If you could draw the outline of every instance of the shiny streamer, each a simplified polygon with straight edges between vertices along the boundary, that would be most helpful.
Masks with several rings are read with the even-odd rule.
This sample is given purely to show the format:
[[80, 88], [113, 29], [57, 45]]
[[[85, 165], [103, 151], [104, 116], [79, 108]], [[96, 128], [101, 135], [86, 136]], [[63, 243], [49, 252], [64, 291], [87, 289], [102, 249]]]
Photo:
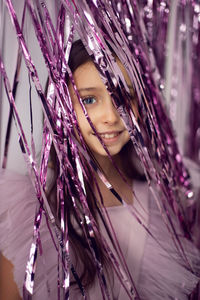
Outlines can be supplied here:
[[197, 54], [199, 51], [199, 41], [200, 27], [199, 23], [200, 10], [198, 1], [192, 1], [192, 3], [175, 1], [172, 8], [173, 12], [171, 18], [175, 28], [174, 34], [169, 37], [170, 46], [168, 50], [167, 72], [166, 89], [166, 97], [169, 108], [171, 118], [177, 128], [179, 141], [183, 154], [199, 164], [199, 118], [195, 117], [199, 114], [199, 94], [200, 90], [198, 78], [199, 66], [199, 58]]
[[[42, 99], [43, 100], [42, 89], [38, 81], [38, 76], [29, 54], [28, 53], [25, 42], [21, 33], [19, 25], [17, 21], [17, 19], [10, 1], [7, 2], [7, 3], [10, 10], [11, 14], [13, 17], [14, 24], [16, 25], [16, 29], [20, 40], [23, 46], [24, 53], [26, 60], [28, 68], [30, 68], [31, 74], [34, 81], [38, 90], [39, 94]], [[54, 224], [54, 218], [51, 212], [48, 212], [49, 217], [50, 215], [50, 219]], [[63, 248], [63, 243], [61, 238], [60, 241], [61, 246], [62, 244], [62, 250]], [[34, 274], [34, 267], [32, 263], [32, 271]], [[25, 143], [27, 147], [27, 142], [25, 142]], [[66, 259], [66, 252], [65, 254], [64, 253]], [[58, 232], [56, 230], [57, 234], [58, 236]], [[33, 286], [33, 283], [30, 285]], [[81, 193], [81, 197], [82, 199], [82, 195]], [[32, 256], [31, 254], [31, 258], [32, 260]], [[36, 247], [35, 250], [36, 252]], [[48, 208], [48, 205], [47, 206]], [[25, 296], [26, 298], [26, 295]]]
[[[11, 131], [12, 119], [13, 112], [11, 108], [10, 110], [7, 127], [5, 140], [4, 151], [4, 155], [2, 164], [2, 168], [6, 168], [8, 151], [9, 145], [10, 135]], [[18, 51], [17, 60], [15, 73], [13, 82], [12, 91], [14, 99], [16, 98], [17, 89], [19, 81], [19, 77], [21, 66], [22, 54], [21, 49], [19, 46]], [[25, 3], [22, 17], [21, 27], [23, 32], [26, 10], [26, 5]]]
[[[1, 72], [3, 76], [5, 86], [9, 101], [10, 101], [10, 105], [13, 110], [16, 119], [15, 122], [16, 126], [18, 130], [19, 137], [19, 141], [23, 155], [27, 154], [27, 160], [32, 167], [32, 171], [34, 171], [36, 176], [37, 176], [35, 165], [34, 161], [33, 161], [31, 153], [29, 149], [27, 141], [25, 137], [19, 117], [16, 109], [13, 95], [11, 89], [10, 84], [1, 58], [0, 56], [0, 60]], [[30, 252], [30, 255], [29, 260], [27, 264], [26, 273], [25, 285], [26, 287], [24, 291], [24, 296], [27, 292], [31, 294], [32, 294], [33, 290], [34, 281], [34, 277], [36, 266], [37, 251], [39, 239], [39, 231], [38, 231], [41, 221], [41, 213], [37, 214], [36, 213], [36, 218], [34, 230], [34, 236]], [[40, 201], [40, 192], [36, 188], [38, 198]], [[28, 293], [25, 297], [25, 299], [28, 298]]]
[[[152, 106], [153, 102], [150, 103], [151, 105], [150, 109], [153, 110], [150, 116], [147, 115], [148, 120], [150, 123], [150, 127], [154, 127], [155, 122], [156, 128], [152, 131], [158, 133], [154, 139], [162, 145], [159, 149], [161, 153], [157, 152], [160, 155], [156, 157], [159, 161], [159, 164], [163, 165], [165, 171], [167, 165], [168, 168], [165, 173], [160, 174], [159, 185], [165, 194], [169, 192], [165, 185], [161, 184], [165, 176], [169, 172], [169, 166], [173, 166], [169, 160], [167, 163], [168, 158], [165, 154], [170, 152], [168, 151], [175, 153], [172, 155], [177, 156], [178, 150], [175, 140], [173, 138], [173, 132], [170, 124], [160, 102], [158, 101], [159, 93], [154, 87], [150, 92], [153, 93], [152, 98], [155, 98], [156, 102], [156, 107]], [[151, 170], [148, 174], [149, 177], [150, 173], [155, 174], [154, 180], [158, 183], [158, 174], [152, 162], [148, 152], [147, 147], [144, 152], [142, 148], [138, 153], [145, 165], [145, 169], [149, 169]], [[169, 135], [168, 139], [173, 141], [172, 145], [166, 145], [166, 140], [164, 133], [162, 129], [156, 121], [156, 111], [159, 111], [162, 122], [165, 120], [164, 124], [167, 124], [166, 129]], [[176, 165], [180, 172], [183, 167], [185, 179], [183, 179], [186, 186], [185, 188], [188, 189], [188, 178], [187, 180], [188, 175], [186, 170], [183, 165], [181, 158]], [[177, 202], [177, 197], [180, 198], [180, 194], [178, 197], [176, 194], [169, 193], [167, 197], [169, 198], [171, 203], [174, 210], [177, 210], [178, 206], [176, 202]], [[88, 6], [83, 12], [81, 9], [77, 12], [81, 15], [84, 11], [84, 16], [82, 17], [91, 16], [87, 23], [93, 24], [93, 27], [95, 27], [95, 21], [91, 19], [92, 12], [85, 12], [86, 9], [89, 10]], [[127, 129], [129, 130], [130, 136], [133, 138], [133, 142], [139, 147], [140, 147], [135, 139], [133, 135], [134, 131], [130, 126], [131, 125], [126, 123]], [[126, 116], [127, 114], [121, 106], [119, 111], [122, 117]], [[162, 214], [166, 208], [164, 203], [160, 203], [160, 208], [162, 208]], [[179, 203], [179, 210], [180, 208], [179, 214], [183, 215], [183, 208], [181, 208], [181, 203]], [[168, 216], [169, 225], [171, 223], [172, 228], [172, 232], [174, 233], [174, 229], [171, 221]], [[171, 182], [172, 185], [177, 184], [172, 182], [171, 178], [168, 177], [167, 180]], [[182, 247], [179, 240], [179, 248], [183, 251]], [[187, 224], [182, 224], [183, 228], [187, 228]], [[88, 118], [87, 114], [84, 110], [85, 115], [89, 122], [90, 122]], [[101, 59], [98, 63], [99, 67], [101, 67]], [[163, 163], [163, 155], [165, 158], [165, 166]], [[104, 18], [100, 18], [100, 20], [106, 20], [104, 13]], [[102, 72], [105, 68], [105, 65], [103, 63], [103, 67]], [[180, 218], [181, 223], [185, 218]], [[105, 8], [104, 11], [108, 11], [108, 7]], [[84, 34], [87, 32], [85, 27], [84, 29]], [[98, 33], [98, 38], [100, 38], [100, 33]], [[142, 136], [140, 134], [140, 140], [142, 140]], [[126, 52], [129, 53], [129, 49], [128, 48]], [[114, 95], [116, 99], [119, 96]], [[93, 126], [90, 124], [93, 130], [94, 130]], [[115, 19], [113, 15], [112, 20]], [[137, 131], [137, 138], [139, 133]], [[105, 83], [106, 79], [103, 78]], [[76, 2], [76, 8], [78, 5]], [[107, 25], [106, 28], [110, 28]], [[99, 58], [99, 53], [97, 57]], [[151, 174], [150, 178], [153, 176]], [[95, 51], [98, 53], [98, 50]], [[176, 177], [175, 179], [180, 177]], [[178, 235], [176, 238], [178, 239]], [[185, 256], [184, 254], [183, 252], [183, 256]], [[152, 85], [153, 87], [153, 80]], [[99, 14], [99, 8], [98, 11]], [[134, 28], [134, 26], [131, 27]], [[121, 98], [124, 99], [124, 97]], [[105, 24], [108, 25], [110, 24]], [[131, 57], [131, 52], [130, 55]], [[134, 70], [134, 65], [133, 68]], [[174, 171], [175, 173], [175, 168]], [[182, 181], [181, 184], [182, 186]]]
[[[55, 220], [45, 199], [44, 190], [46, 184], [47, 168], [51, 143], [53, 142], [61, 166], [60, 180], [58, 184], [58, 197], [61, 209], [61, 234], [55, 226], [58, 243], [62, 250], [59, 255], [59, 261], [64, 260], [61, 264], [66, 273], [63, 279], [66, 299], [68, 296], [68, 290], [70, 282], [68, 269], [71, 265], [72, 273], [76, 279], [83, 296], [86, 298], [84, 289], [68, 258], [68, 242], [67, 221], [64, 215], [63, 189], [65, 181], [68, 187], [69, 195], [73, 200], [76, 212], [97, 267], [103, 299], [110, 299], [101, 265], [97, 258], [93, 245], [95, 241], [94, 236], [100, 234], [88, 207], [83, 175], [87, 178], [84, 164], [81, 159], [80, 148], [83, 148], [84, 156], [86, 149], [76, 119], [65, 78], [65, 72], [67, 72], [88, 121], [112, 161], [112, 158], [95, 129], [79, 96], [70, 70], [67, 63], [75, 31], [83, 41], [112, 97], [113, 101], [129, 132], [137, 153], [140, 159], [149, 183], [155, 183], [162, 193], [160, 199], [155, 197], [166, 224], [181, 255], [187, 260], [170, 216], [166, 213], [169, 206], [184, 229], [185, 235], [190, 238], [190, 229], [180, 199], [184, 198], [189, 207], [191, 202], [190, 180], [177, 146], [171, 124], [164, 110], [161, 90], [163, 89], [163, 56], [161, 50], [165, 47], [166, 29], [168, 21], [169, 5], [168, 1], [143, 1], [140, 8], [136, 2], [124, 1], [113, 1], [111, 6], [109, 1], [61, 1], [60, 10], [58, 16], [57, 28], [55, 30], [45, 2], [27, 0], [27, 4], [49, 75], [48, 93], [46, 99], [41, 85], [12, 5], [11, 1], [6, 1], [20, 43], [29, 73], [34, 83], [43, 107], [45, 118], [39, 183], [33, 157], [29, 155], [28, 160], [35, 173], [37, 179], [35, 185], [43, 195], [45, 203], [45, 213], [54, 225]], [[105, 41], [108, 41], [126, 68], [138, 97], [138, 103], [145, 128], [139, 125], [129, 105], [130, 99], [129, 90], [117, 65]], [[110, 257], [114, 269], [117, 275], [122, 278], [121, 282], [130, 298], [139, 297], [133, 283], [124, 276], [120, 266], [105, 241], [102, 242]], [[164, 25], [162, 39], [159, 45], [159, 39], [155, 40], [153, 34], [158, 22]], [[116, 195], [119, 201], [126, 204], [103, 176], [96, 165], [94, 168], [108, 188]], [[69, 174], [73, 180], [79, 196], [79, 200], [74, 197], [68, 181]], [[73, 142], [73, 125], [77, 128], [80, 136], [81, 146]], [[37, 248], [34, 242], [34, 254], [30, 256], [31, 270], [34, 273]], [[23, 152], [28, 147], [24, 136], [19, 134]], [[76, 162], [75, 166], [72, 165], [67, 156], [69, 148]], [[33, 282], [29, 281], [31, 288], [33, 294]], [[90, 160], [89, 164], [92, 168], [95, 164]], [[19, 124], [21, 124], [16, 111], [16, 117]], [[195, 9], [197, 19], [198, 12], [197, 5]], [[5, 73], [2, 66], [2, 71], [6, 79]], [[85, 221], [86, 227], [82, 226]], [[23, 132], [21, 126], [19, 131]]]
[[[7, 76], [6, 75], [2, 61], [1, 62], [1, 70], [3, 74], [6, 88], [7, 88], [7, 93], [12, 98], [9, 98], [11, 105], [14, 109], [16, 118], [19, 125], [19, 130], [18, 130], [20, 138], [20, 142], [23, 154], [27, 151], [28, 157], [27, 162], [28, 160], [29, 166], [33, 169], [36, 181], [37, 182], [38, 177], [36, 167], [30, 151], [28, 147], [28, 144], [25, 137], [17, 112], [16, 108], [14, 104], [14, 99], [12, 95], [10, 87]], [[26, 300], [26, 298], [30, 298], [30, 295], [26, 295], [26, 291], [27, 291], [32, 294], [33, 290], [35, 267], [35, 262], [37, 255], [37, 243], [33, 241], [33, 245], [31, 248], [30, 257], [30, 261], [28, 262], [27, 269], [27, 276], [25, 282], [24, 296]], [[40, 192], [38, 189], [38, 183], [35, 183], [36, 191], [37, 189], [37, 194], [41, 202], [40, 196]], [[52, 214], [49, 209], [48, 214], [48, 215], [52, 222], [53, 222], [54, 218]], [[37, 226], [36, 237], [39, 232], [39, 227], [40, 225], [41, 219], [36, 221], [39, 222], [39, 225]], [[17, 17], [14, 15], [17, 29], [20, 31], [16, 18]], [[13, 6], [12, 8], [10, 1], [9, 3], [11, 12], [14, 14], [13, 10]], [[47, 207], [49, 207], [48, 205], [47, 203]], [[36, 240], [38, 240], [37, 237]], [[34, 254], [33, 252], [34, 249]]]
[[33, 12], [33, 11], [32, 10], [32, 12]]

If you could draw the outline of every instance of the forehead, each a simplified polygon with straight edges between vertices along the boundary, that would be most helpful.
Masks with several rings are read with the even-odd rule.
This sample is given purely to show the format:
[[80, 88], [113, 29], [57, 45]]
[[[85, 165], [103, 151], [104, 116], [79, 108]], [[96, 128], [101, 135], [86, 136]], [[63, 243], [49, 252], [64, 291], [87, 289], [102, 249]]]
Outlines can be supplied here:
[[89, 61], [80, 66], [74, 71], [73, 75], [75, 83], [79, 91], [82, 88], [86, 88], [92, 86], [99, 86], [103, 87], [104, 85], [98, 72], [93, 62]]
[[[97, 69], [92, 61], [88, 61], [80, 66], [74, 71], [73, 75], [75, 83], [78, 89], [78, 90], [93, 87], [101, 88], [106, 89], [105, 85], [104, 85], [102, 80]], [[125, 68], [121, 62], [117, 57], [116, 61], [120, 69], [129, 88], [132, 90], [132, 84], [128, 74]]]

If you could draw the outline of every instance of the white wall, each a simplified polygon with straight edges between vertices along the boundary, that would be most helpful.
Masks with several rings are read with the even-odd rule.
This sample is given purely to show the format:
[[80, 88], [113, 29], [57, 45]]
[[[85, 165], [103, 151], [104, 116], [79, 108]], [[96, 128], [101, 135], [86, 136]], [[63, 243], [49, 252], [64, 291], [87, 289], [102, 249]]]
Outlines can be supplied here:
[[[1, 51], [7, 74], [9, 78], [12, 87], [16, 65], [18, 49], [18, 43], [15, 31], [11, 22], [7, 7], [6, 8], [4, 0], [0, 0], [0, 43]], [[29, 100], [29, 87], [28, 72], [23, 59], [22, 60], [20, 79], [16, 99], [16, 103], [22, 123], [30, 145], [30, 123]], [[27, 16], [25, 20], [24, 33], [25, 38], [34, 63], [38, 72], [41, 84], [44, 88], [47, 78], [47, 72], [38, 43], [36, 39], [33, 26], [28, 12]], [[12, 126], [10, 142], [8, 154], [7, 168], [22, 173], [26, 173], [27, 171], [18, 141], [18, 138], [14, 122], [12, 122]], [[0, 87], [0, 162], [2, 166], [4, 147], [6, 130], [9, 112], [9, 106], [3, 83], [1, 76]], [[35, 91], [34, 85], [32, 83], [32, 95], [33, 115], [34, 137], [37, 153], [39, 154], [41, 145], [42, 127], [43, 118], [42, 117], [42, 112], [39, 98]], [[24, 1], [13, 0], [18, 18], [21, 24], [22, 11], [23, 12]]]

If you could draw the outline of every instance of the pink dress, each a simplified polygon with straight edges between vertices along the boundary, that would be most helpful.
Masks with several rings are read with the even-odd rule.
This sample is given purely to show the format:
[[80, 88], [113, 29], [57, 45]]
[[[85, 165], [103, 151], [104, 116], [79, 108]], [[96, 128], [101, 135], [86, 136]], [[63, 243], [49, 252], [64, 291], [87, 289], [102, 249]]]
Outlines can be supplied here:
[[[140, 296], [141, 300], [159, 300], [164, 299], [183, 300], [187, 300], [192, 292], [200, 281], [200, 255], [198, 251], [190, 242], [183, 239], [182, 240], [187, 256], [193, 268], [193, 273], [189, 270], [178, 254], [154, 202], [149, 195], [146, 183], [135, 182], [134, 185], [134, 190], [144, 209], [141, 208], [137, 201], [134, 201], [134, 207], [143, 214], [144, 222], [159, 241], [162, 246], [159, 246], [155, 240], [150, 237], [146, 232], [131, 215], [129, 211], [124, 207], [120, 206], [107, 208], [128, 266], [133, 278]], [[35, 208], [37, 201], [33, 187], [28, 177], [11, 172], [5, 171], [0, 176], [0, 250], [6, 258], [11, 261], [14, 266], [14, 278], [17, 284], [21, 296], [26, 265], [32, 240]], [[39, 255], [37, 262], [37, 269], [35, 277], [34, 294], [33, 299], [44, 299], [53, 300], [57, 299], [57, 254], [43, 218], [41, 229], [41, 238], [43, 255]], [[114, 277], [114, 286], [110, 289], [111, 299], [125, 300], [129, 298], [118, 280]], [[97, 300], [102, 300], [100, 288], [96, 280], [93, 287], [88, 290], [88, 299]], [[83, 299], [78, 290], [72, 289], [70, 293], [70, 299]], [[103, 234], [104, 230], [100, 223]]]

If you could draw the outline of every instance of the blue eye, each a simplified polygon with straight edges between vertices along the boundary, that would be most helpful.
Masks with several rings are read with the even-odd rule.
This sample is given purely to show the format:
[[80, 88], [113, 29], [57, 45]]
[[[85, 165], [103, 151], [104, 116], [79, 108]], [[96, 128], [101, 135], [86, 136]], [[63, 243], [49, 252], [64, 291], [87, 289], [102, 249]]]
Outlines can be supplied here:
[[82, 99], [82, 102], [84, 105], [93, 104], [97, 101], [96, 100], [94, 97], [89, 97]]

